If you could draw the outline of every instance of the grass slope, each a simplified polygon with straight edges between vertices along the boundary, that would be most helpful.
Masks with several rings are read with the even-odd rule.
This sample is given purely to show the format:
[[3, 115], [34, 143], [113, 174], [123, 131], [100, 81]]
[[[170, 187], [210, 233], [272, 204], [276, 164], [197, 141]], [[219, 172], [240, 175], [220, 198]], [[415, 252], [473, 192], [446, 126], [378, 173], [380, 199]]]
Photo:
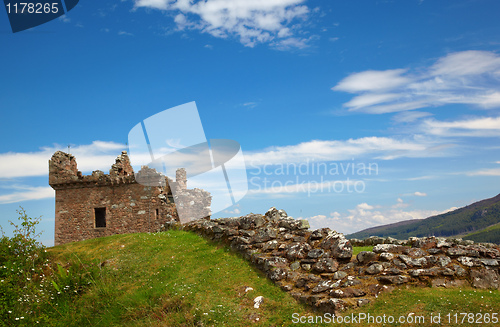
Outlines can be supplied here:
[[463, 236], [464, 239], [467, 239], [472, 240], [476, 242], [481, 242], [500, 243], [500, 223], [492, 226], [490, 226], [480, 231], [474, 232]]
[[[97, 272], [92, 271], [91, 285], [79, 294], [55, 299], [53, 310], [48, 309], [41, 325], [54, 326], [249, 326], [297, 326], [298, 318], [308, 321], [319, 314], [298, 303], [288, 294], [283, 292], [241, 257], [192, 233], [181, 231], [170, 231], [162, 233], [118, 235], [58, 246], [49, 250], [53, 261], [60, 263], [73, 274], [85, 274], [89, 267], [99, 267]], [[417, 313], [426, 317], [439, 312], [443, 314], [459, 312], [487, 313], [500, 312], [500, 291], [425, 289], [411, 288], [380, 295], [378, 301], [352, 311], [344, 312], [341, 316], [369, 314], [373, 316], [394, 315], [406, 317]], [[259, 309], [253, 308], [253, 298], [263, 295], [264, 301]], [[374, 325], [365, 321], [358, 324], [348, 324], [348, 326], [359, 326]], [[316, 326], [332, 326], [326, 320]], [[252, 287], [253, 291], [245, 292], [245, 287]], [[367, 250], [363, 248], [354, 251]]]
[[[447, 237], [470, 233], [483, 230], [500, 222], [500, 194], [495, 197], [477, 202], [465, 207], [450, 212], [409, 223], [405, 221], [403, 225], [394, 224], [372, 228], [348, 235], [349, 238], [355, 238], [364, 239], [370, 236], [393, 237], [399, 239], [406, 239], [410, 237], [421, 237], [430, 236]], [[497, 231], [488, 233], [489, 242], [500, 243], [500, 235]]]
[[[266, 326], [280, 326], [295, 312], [306, 313], [306, 309], [260, 274], [243, 259], [224, 248], [215, 246], [195, 234], [181, 231], [169, 231], [164, 233], [119, 235], [63, 245], [52, 248], [51, 252], [61, 264], [84, 262], [100, 262], [101, 270], [100, 279], [84, 294], [72, 302], [59, 304], [57, 321], [57, 325], [124, 326], [218, 326], [222, 324], [229, 326], [246, 326], [249, 322], [257, 321]], [[258, 296], [264, 296], [264, 302], [259, 310], [254, 308], [253, 299]], [[245, 293], [247, 286], [254, 289]]]

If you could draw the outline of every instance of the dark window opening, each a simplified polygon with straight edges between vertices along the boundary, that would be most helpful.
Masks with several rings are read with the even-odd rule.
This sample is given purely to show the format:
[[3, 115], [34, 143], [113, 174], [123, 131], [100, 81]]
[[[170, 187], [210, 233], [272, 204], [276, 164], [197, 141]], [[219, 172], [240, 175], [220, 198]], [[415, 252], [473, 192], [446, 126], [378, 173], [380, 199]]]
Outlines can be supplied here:
[[155, 219], [158, 219], [159, 217], [159, 210], [157, 207], [156, 212]]
[[95, 227], [97, 228], [102, 227], [106, 227], [106, 208], [96, 208], [94, 209], [95, 217]]

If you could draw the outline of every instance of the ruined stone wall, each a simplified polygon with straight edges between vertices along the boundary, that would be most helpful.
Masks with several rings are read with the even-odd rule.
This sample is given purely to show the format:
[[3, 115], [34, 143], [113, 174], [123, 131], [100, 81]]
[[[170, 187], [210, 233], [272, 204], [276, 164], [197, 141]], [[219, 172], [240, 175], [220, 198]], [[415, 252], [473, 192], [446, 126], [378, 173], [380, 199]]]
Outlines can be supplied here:
[[[352, 252], [352, 243], [341, 234], [326, 228], [310, 231], [307, 221], [301, 221], [288, 217], [284, 211], [272, 208], [264, 215], [252, 214], [236, 218], [224, 218], [213, 220], [198, 220], [185, 225], [184, 229], [196, 232], [213, 240], [224, 242], [240, 253], [260, 269], [274, 282], [297, 299], [314, 307], [321, 311], [335, 313], [349, 306], [361, 306], [374, 300], [380, 292], [389, 291], [400, 285], [413, 285], [437, 287], [448, 287], [468, 285], [479, 288], [499, 289], [500, 285], [499, 278], [500, 246], [492, 244], [474, 244], [460, 240], [437, 238], [414, 238], [407, 241], [384, 240], [393, 244], [384, 244], [378, 240], [372, 251], [364, 251], [353, 257]], [[363, 245], [374, 244], [374, 238]]]
[[[49, 162], [49, 184], [56, 190], [55, 211], [55, 245], [115, 234], [158, 231], [167, 222], [178, 219], [176, 208], [173, 200], [170, 184], [176, 184], [166, 177], [145, 166], [135, 175], [125, 151], [116, 159], [108, 175], [101, 171], [95, 171], [90, 175], [83, 175], [77, 169], [76, 159], [70, 154], [59, 151], [54, 154]], [[104, 213], [105, 228], [98, 225], [103, 223], [97, 218], [96, 208]], [[189, 193], [195, 190], [185, 190]]]
[[[91, 187], [68, 187], [56, 189], [55, 245], [76, 241], [117, 234], [141, 232], [153, 232], [159, 230], [168, 218], [176, 215], [174, 205], [164, 205], [158, 197], [161, 193], [158, 188], [150, 187], [135, 183], [130, 184], [102, 185]], [[95, 208], [105, 208], [105, 217], [106, 227], [96, 227], [95, 214]]]

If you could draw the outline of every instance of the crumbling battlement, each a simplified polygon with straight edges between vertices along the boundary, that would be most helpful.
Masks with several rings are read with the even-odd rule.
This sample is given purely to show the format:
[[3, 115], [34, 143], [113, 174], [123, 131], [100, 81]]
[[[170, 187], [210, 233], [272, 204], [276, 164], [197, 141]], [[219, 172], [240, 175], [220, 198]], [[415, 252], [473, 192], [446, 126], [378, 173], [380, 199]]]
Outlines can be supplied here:
[[49, 184], [56, 191], [55, 210], [55, 245], [116, 234], [140, 232], [154, 232], [159, 230], [165, 223], [179, 220], [176, 204], [181, 207], [185, 216], [197, 218], [210, 216], [211, 195], [207, 192], [199, 189], [187, 189], [186, 171], [182, 168], [177, 170], [176, 182], [145, 165], [135, 175], [126, 151], [117, 157], [108, 174], [98, 170], [93, 171], [91, 175], [84, 175], [78, 170], [75, 156], [61, 151], [56, 151], [49, 162]]

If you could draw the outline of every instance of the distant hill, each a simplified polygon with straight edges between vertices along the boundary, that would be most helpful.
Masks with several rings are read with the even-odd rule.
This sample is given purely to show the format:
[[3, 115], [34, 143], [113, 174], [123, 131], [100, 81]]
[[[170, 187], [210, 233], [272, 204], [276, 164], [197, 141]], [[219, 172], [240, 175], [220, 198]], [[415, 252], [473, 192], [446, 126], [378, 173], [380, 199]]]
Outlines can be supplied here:
[[487, 242], [500, 243], [500, 225], [495, 225], [500, 223], [500, 194], [495, 197], [476, 202], [465, 207], [446, 213], [419, 220], [409, 220], [387, 225], [380, 226], [367, 229], [348, 235], [349, 238], [357, 238], [362, 239], [372, 236], [391, 237], [399, 239], [406, 239], [409, 237], [418, 237], [433, 236], [442, 237], [459, 236], [464, 238], [482, 242]]

